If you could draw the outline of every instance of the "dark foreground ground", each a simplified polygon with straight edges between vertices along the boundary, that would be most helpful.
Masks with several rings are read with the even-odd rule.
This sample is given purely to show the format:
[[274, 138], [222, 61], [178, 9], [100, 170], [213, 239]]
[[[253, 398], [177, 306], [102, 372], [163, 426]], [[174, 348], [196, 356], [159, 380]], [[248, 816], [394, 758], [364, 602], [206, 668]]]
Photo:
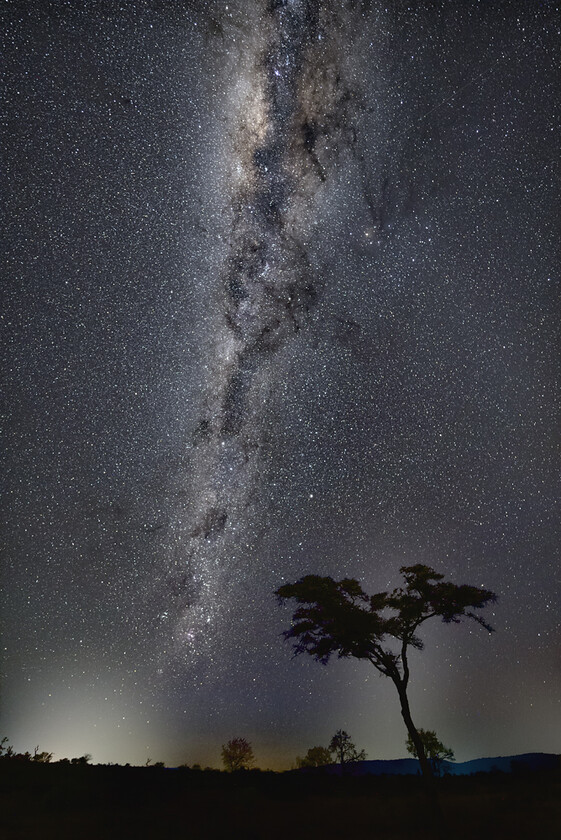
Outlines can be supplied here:
[[[341, 778], [295, 773], [276, 774], [252, 771], [229, 775], [217, 771], [153, 768], [47, 765], [11, 762], [0, 762], [0, 837], [4, 840], [36, 838], [55, 840], [102, 838], [213, 840], [232, 837], [248, 840], [310, 840], [378, 838], [382, 840], [434, 839], [434, 832], [425, 805], [420, 779], [413, 777], [389, 777]], [[561, 770], [525, 774], [488, 774], [440, 779], [438, 784], [445, 821], [446, 835], [457, 840], [517, 838], [556, 840], [561, 837]]]

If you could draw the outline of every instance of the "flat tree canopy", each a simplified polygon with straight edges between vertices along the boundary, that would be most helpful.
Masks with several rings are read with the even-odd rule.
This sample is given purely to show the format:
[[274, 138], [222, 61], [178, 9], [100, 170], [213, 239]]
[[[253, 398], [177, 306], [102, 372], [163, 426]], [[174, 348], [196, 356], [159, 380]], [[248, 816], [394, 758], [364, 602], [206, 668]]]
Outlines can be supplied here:
[[332, 655], [368, 660], [379, 672], [393, 680], [399, 694], [402, 716], [417, 753], [424, 775], [431, 777], [432, 773], [419, 732], [412, 722], [407, 695], [409, 672], [408, 651], [410, 647], [421, 650], [424, 645], [417, 631], [427, 619], [439, 618], [445, 623], [457, 623], [464, 619], [474, 620], [489, 632], [493, 630], [476, 611], [497, 600], [492, 591], [468, 585], [459, 585], [444, 580], [444, 575], [423, 564], [401, 567], [404, 585], [391, 591], [369, 595], [365, 593], [356, 579], [346, 578], [338, 582], [330, 577], [307, 575], [296, 582], [283, 585], [276, 592], [279, 601], [295, 600], [297, 605], [290, 628], [283, 633], [285, 639], [292, 641], [295, 654], [307, 653], [325, 665]]

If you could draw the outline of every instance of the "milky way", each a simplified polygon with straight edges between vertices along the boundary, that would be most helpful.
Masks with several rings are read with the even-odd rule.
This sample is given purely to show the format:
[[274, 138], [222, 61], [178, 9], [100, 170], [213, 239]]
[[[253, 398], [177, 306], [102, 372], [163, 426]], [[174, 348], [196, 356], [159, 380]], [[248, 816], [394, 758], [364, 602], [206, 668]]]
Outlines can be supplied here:
[[[230, 132], [230, 182], [231, 222], [217, 303], [220, 313], [213, 355], [208, 361], [207, 404], [204, 413], [193, 432], [192, 443], [196, 451], [192, 472], [193, 514], [184, 536], [186, 553], [175, 560], [169, 589], [179, 610], [177, 636], [183, 656], [207, 651], [214, 618], [233, 579], [232, 568], [238, 532], [246, 530], [267, 511], [262, 482], [268, 467], [265, 415], [272, 389], [279, 387], [274, 357], [307, 323], [324, 281], [309, 255], [308, 243], [314, 223], [314, 200], [317, 190], [329, 177], [340, 150], [352, 143], [355, 92], [350, 90], [337, 63], [338, 51], [329, 32], [339, 34], [335, 15], [315, 0], [256, 4], [258, 29], [249, 46], [244, 91], [232, 109]], [[183, 533], [185, 522], [177, 524]]]

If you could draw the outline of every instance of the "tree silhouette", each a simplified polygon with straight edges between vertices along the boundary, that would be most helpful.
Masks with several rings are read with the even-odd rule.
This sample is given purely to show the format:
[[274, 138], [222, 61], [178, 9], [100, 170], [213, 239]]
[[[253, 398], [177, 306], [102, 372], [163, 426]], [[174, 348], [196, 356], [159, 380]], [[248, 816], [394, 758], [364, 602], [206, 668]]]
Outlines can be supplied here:
[[[455, 760], [454, 753], [451, 749], [445, 746], [437, 737], [435, 731], [419, 728], [418, 733], [424, 748], [425, 754], [431, 765], [434, 775], [440, 776], [443, 762]], [[418, 755], [414, 743], [409, 735], [406, 742], [406, 748], [408, 752], [418, 758]]]
[[409, 648], [422, 649], [423, 643], [417, 634], [420, 626], [430, 618], [439, 617], [445, 623], [459, 623], [463, 617], [472, 619], [491, 632], [492, 628], [474, 611], [497, 599], [495, 593], [481, 588], [444, 581], [444, 576], [425, 565], [418, 564], [400, 569], [405, 581], [404, 587], [368, 596], [355, 579], [334, 580], [330, 577], [307, 575], [295, 583], [282, 586], [275, 592], [280, 602], [294, 599], [299, 606], [294, 613], [292, 626], [282, 635], [293, 642], [295, 654], [307, 653], [325, 665], [335, 652], [341, 659], [351, 657], [368, 660], [378, 671], [392, 680], [398, 692], [402, 717], [419, 759], [423, 775], [428, 781], [433, 778], [432, 770], [420, 735], [412, 720], [407, 692], [410, 676], [408, 656]]
[[298, 768], [321, 767], [332, 763], [332, 758], [330, 750], [322, 746], [316, 746], [309, 749], [304, 757], [305, 758], [297, 757], [296, 760], [296, 765]]
[[227, 742], [227, 744], [222, 746], [221, 754], [223, 763], [226, 770], [231, 772], [236, 770], [249, 769], [253, 763], [254, 759], [252, 747], [250, 743], [244, 738], [234, 738]]
[[88, 765], [92, 758], [91, 754], [87, 753], [79, 757], [72, 758], [70, 763], [74, 765], [78, 765], [83, 766]]
[[345, 731], [340, 729], [333, 736], [329, 745], [329, 751], [335, 754], [336, 759], [340, 766], [342, 772], [345, 768], [345, 765], [359, 761], [363, 761], [366, 757], [366, 753], [364, 750], [358, 751], [349, 734]]

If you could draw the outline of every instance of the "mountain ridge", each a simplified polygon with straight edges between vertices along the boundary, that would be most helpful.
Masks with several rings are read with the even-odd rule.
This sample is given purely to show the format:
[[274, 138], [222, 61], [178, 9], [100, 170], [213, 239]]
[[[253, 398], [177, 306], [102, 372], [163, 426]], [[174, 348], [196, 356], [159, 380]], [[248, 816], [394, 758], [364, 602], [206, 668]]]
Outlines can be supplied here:
[[[506, 773], [526, 771], [552, 770], [561, 766], [561, 756], [557, 754], [543, 753], [526, 753], [514, 755], [478, 758], [463, 762], [456, 762], [444, 761], [442, 765], [442, 773], [448, 775], [468, 775], [481, 772], [501, 772]], [[416, 775], [420, 773], [419, 760], [412, 758], [385, 760], [365, 760], [354, 764], [347, 772], [353, 775]], [[325, 770], [331, 773], [340, 773], [340, 765], [333, 764], [317, 770]]]

